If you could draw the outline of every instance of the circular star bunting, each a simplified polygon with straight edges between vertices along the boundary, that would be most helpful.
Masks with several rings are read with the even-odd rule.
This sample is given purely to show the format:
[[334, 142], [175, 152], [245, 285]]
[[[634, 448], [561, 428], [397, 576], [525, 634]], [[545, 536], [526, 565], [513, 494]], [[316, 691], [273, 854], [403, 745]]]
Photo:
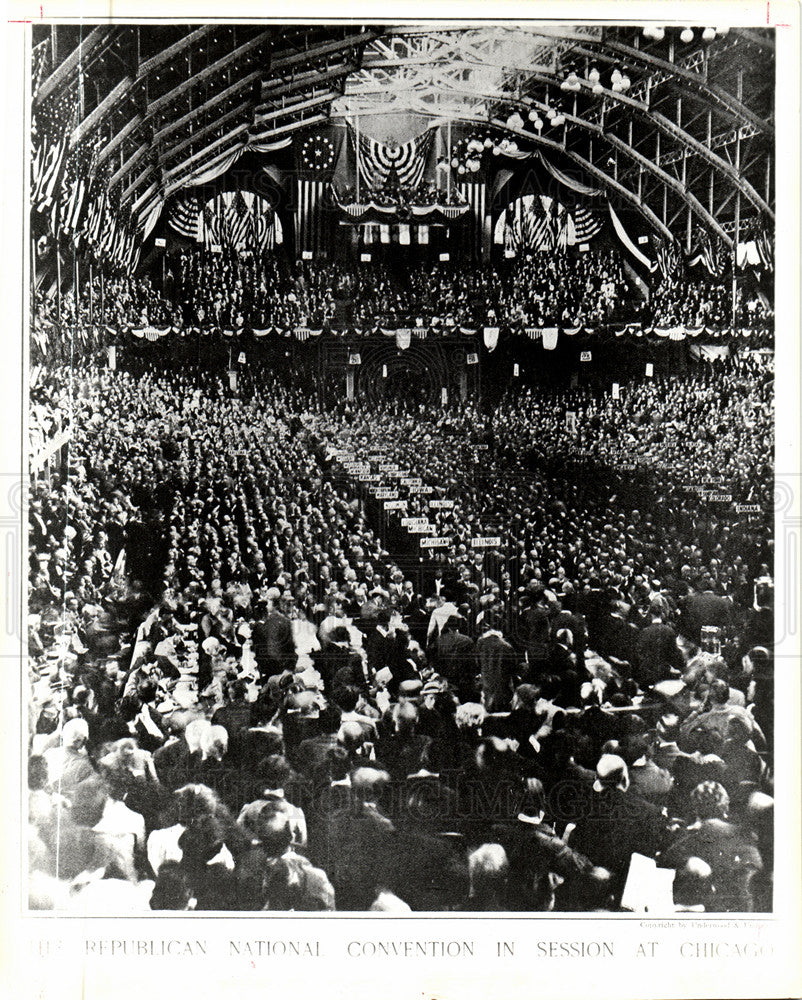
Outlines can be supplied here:
[[309, 136], [304, 142], [302, 149], [302, 155], [304, 164], [307, 168], [319, 171], [325, 171], [332, 167], [334, 159], [334, 144], [328, 136]]

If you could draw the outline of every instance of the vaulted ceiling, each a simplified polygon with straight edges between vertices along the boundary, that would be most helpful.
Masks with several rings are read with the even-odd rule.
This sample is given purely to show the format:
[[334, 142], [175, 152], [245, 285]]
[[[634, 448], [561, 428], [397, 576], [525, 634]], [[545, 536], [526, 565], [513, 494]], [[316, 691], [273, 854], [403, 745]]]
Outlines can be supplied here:
[[265, 148], [334, 118], [409, 112], [462, 122], [489, 123], [520, 142], [550, 150], [643, 213], [655, 227], [682, 237], [691, 224], [702, 223], [730, 243], [735, 221], [758, 216], [770, 224], [774, 210], [774, 41], [772, 29], [641, 28], [530, 22], [525, 24], [455, 25], [183, 24], [154, 27], [136, 24], [34, 25], [34, 115], [71, 101], [77, 117], [69, 140], [73, 148], [90, 141], [98, 148], [97, 162], [111, 165], [109, 185], [119, 190], [121, 202], [136, 208], [148, 190], [167, 195], [243, 140]]

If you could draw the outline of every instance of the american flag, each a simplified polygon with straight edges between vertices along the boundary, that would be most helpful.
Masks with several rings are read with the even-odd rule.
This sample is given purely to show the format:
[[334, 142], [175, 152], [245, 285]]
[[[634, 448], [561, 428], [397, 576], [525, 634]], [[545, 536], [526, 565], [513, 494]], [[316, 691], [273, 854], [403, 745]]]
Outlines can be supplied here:
[[682, 271], [682, 259], [676, 241], [661, 240], [656, 251], [656, 265], [660, 270], [662, 276], [666, 279], [681, 277]]
[[200, 204], [196, 193], [182, 193], [178, 196], [170, 207], [168, 213], [168, 224], [179, 234], [189, 239], [196, 239], [198, 232], [198, 219], [200, 212]]
[[539, 197], [532, 195], [524, 195], [508, 208], [511, 247], [517, 252], [528, 251], [554, 250], [556, 243], [556, 221], [554, 210], [555, 203], [552, 199], [546, 206], [542, 203]]
[[720, 238], [712, 235], [706, 230], [699, 228], [696, 233], [696, 239], [695, 250], [692, 257], [689, 261], [689, 267], [701, 263], [713, 277], [721, 277], [725, 272], [727, 265], [727, 252]]
[[421, 182], [434, 136], [434, 130], [429, 130], [422, 135], [400, 145], [391, 145], [380, 143], [361, 133], [357, 136], [352, 130], [355, 144], [357, 165], [361, 179], [370, 188], [381, 188], [394, 170], [401, 185], [416, 188]]
[[69, 90], [56, 99], [47, 101], [40, 107], [34, 107], [32, 114], [32, 125], [33, 145], [31, 187], [31, 205], [36, 212], [44, 213], [51, 209], [54, 202], [57, 185], [61, 177], [69, 144], [70, 135], [78, 123], [79, 102], [78, 95]]
[[582, 206], [576, 208], [573, 214], [575, 237], [576, 242], [581, 243], [589, 242], [601, 229], [602, 224], [597, 215], [592, 211]]
[[204, 224], [203, 228], [204, 244], [206, 249], [210, 250], [212, 245], [222, 245], [222, 233], [220, 223], [220, 218], [214, 209], [212, 205], [207, 205], [204, 210], [203, 215], [203, 220]]
[[[251, 218], [248, 204], [241, 190], [237, 190], [227, 210], [229, 241], [231, 248], [240, 248], [247, 244]], [[251, 202], [254, 196], [250, 194]]]

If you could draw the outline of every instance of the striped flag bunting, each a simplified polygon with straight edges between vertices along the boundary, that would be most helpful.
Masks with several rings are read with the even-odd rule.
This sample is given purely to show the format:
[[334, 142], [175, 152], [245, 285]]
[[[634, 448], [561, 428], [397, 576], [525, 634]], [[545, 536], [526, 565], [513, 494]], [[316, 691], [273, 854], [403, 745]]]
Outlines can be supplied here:
[[599, 232], [602, 227], [602, 223], [595, 212], [579, 205], [573, 214], [574, 232], [575, 242], [580, 243], [588, 242]]
[[386, 184], [393, 171], [396, 175], [401, 185], [414, 188], [420, 185], [434, 138], [434, 130], [430, 129], [422, 135], [400, 145], [380, 143], [361, 133], [357, 136], [356, 131], [349, 125], [356, 151], [357, 168], [363, 182], [370, 188], [380, 188]]
[[168, 225], [176, 232], [188, 239], [197, 239], [198, 233], [198, 219], [200, 212], [200, 203], [197, 195], [192, 192], [181, 192], [170, 205], [167, 216]]
[[298, 237], [298, 250], [316, 253], [323, 247], [323, 233], [324, 213], [318, 210], [319, 206], [323, 204], [329, 182], [300, 178], [297, 182], [296, 227]]
[[712, 235], [706, 230], [699, 228], [696, 233], [696, 247], [689, 262], [690, 267], [701, 263], [712, 276], [717, 277], [723, 276], [727, 267], [727, 252], [720, 238]]
[[483, 234], [486, 212], [486, 186], [483, 180], [472, 183], [461, 183], [457, 186], [459, 192], [470, 207], [471, 217], [471, 251], [475, 257], [480, 256], [482, 251]]

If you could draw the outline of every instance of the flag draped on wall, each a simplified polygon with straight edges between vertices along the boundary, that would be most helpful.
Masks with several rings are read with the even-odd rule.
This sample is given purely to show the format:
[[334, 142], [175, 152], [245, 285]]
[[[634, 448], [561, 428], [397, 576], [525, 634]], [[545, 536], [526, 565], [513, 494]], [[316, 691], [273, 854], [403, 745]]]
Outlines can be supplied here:
[[419, 136], [399, 145], [379, 143], [349, 126], [356, 153], [357, 168], [362, 182], [370, 189], [382, 188], [394, 170], [401, 185], [416, 188], [422, 181], [434, 138], [435, 130], [431, 129]]
[[297, 181], [296, 221], [296, 236], [297, 250], [317, 253], [322, 249], [325, 231], [323, 221], [326, 194], [329, 185], [328, 181], [300, 178]]
[[31, 203], [35, 211], [43, 214], [51, 210], [65, 163], [71, 133], [78, 123], [79, 96], [70, 89], [55, 100], [48, 101], [33, 111], [31, 124], [33, 145], [31, 168]]
[[181, 192], [173, 201], [168, 210], [167, 217], [168, 224], [174, 231], [188, 239], [197, 239], [199, 230], [199, 216], [201, 211], [200, 204], [197, 194], [190, 192]]
[[575, 241], [578, 243], [585, 243], [590, 241], [602, 229], [602, 223], [595, 212], [582, 206], [578, 206], [573, 213], [573, 220]]
[[487, 213], [486, 204], [486, 185], [484, 180], [472, 182], [464, 182], [457, 185], [460, 193], [470, 206], [470, 240], [469, 249], [472, 256], [479, 258], [489, 252], [489, 240], [486, 236], [485, 229], [489, 237], [489, 222], [486, 218]]
[[688, 263], [690, 267], [700, 264], [714, 277], [722, 277], [727, 269], [728, 255], [725, 247], [721, 239], [707, 230], [700, 227], [696, 231], [694, 248], [691, 253]]
[[[225, 191], [210, 200], [198, 215], [194, 237], [209, 250], [215, 245], [239, 252], [249, 250], [254, 252], [267, 250], [282, 242], [281, 227], [269, 202], [251, 191]], [[187, 208], [178, 210], [178, 225], [184, 224], [184, 233], [191, 232], [190, 226], [192, 201]], [[170, 225], [179, 232], [173, 220], [171, 215]]]
[[677, 245], [674, 241], [660, 240], [656, 249], [656, 259], [652, 264], [651, 271], [659, 270], [662, 278], [667, 279], [677, 277], [681, 277], [683, 269], [683, 262]]

